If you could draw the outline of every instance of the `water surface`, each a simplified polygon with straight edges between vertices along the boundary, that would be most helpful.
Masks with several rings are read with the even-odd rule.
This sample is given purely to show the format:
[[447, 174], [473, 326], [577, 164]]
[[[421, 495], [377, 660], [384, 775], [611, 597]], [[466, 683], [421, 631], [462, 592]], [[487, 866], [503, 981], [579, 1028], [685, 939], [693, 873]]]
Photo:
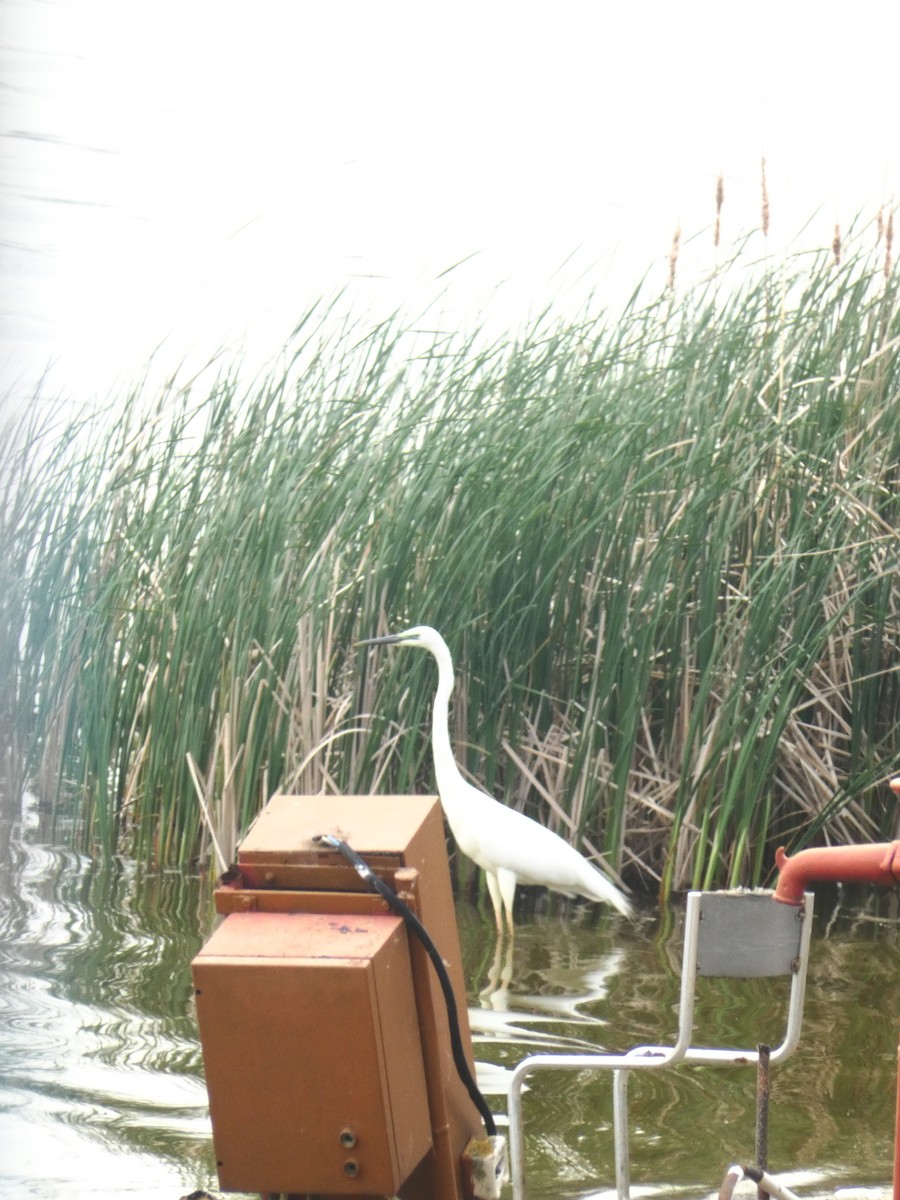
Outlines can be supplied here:
[[[212, 927], [209, 889], [195, 875], [147, 873], [122, 858], [100, 864], [50, 841], [36, 801], [4, 820], [0, 869], [0, 1196], [177, 1197], [200, 1187], [215, 1190], [214, 1162], [191, 994], [189, 963]], [[649, 903], [634, 926], [590, 907], [576, 910], [547, 898], [523, 905], [514, 950], [497, 954], [491, 914], [461, 901], [458, 912], [481, 1083], [503, 1123], [505, 1076], [527, 1052], [588, 1048], [623, 1049], [638, 1043], [672, 1040], [675, 1031], [680, 959], [680, 907], [661, 914]], [[894, 893], [819, 896], [803, 1037], [795, 1058], [773, 1071], [770, 1164], [808, 1195], [855, 1184], [886, 1188], [891, 1173], [900, 943]], [[703, 1196], [716, 1191], [729, 1164], [754, 1157], [755, 1070], [685, 1068], [632, 1077], [630, 1093], [632, 1180], [634, 1191]], [[614, 1182], [609, 1078], [553, 1071], [532, 1077], [525, 1102], [529, 1199], [545, 1200], [610, 1194]], [[700, 981], [697, 1037], [709, 1043], [748, 1046], [781, 1040], [786, 992], [779, 981]]]

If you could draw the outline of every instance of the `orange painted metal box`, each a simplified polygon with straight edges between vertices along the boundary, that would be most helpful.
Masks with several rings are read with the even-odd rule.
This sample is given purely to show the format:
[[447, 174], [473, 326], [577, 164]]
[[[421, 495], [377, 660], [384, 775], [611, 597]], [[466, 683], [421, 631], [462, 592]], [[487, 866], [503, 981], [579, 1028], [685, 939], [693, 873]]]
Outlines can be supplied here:
[[407, 941], [402, 921], [392, 915], [323, 914], [304, 912], [240, 912], [229, 914], [194, 960], [192, 967], [220, 1185], [224, 1190], [338, 1194], [394, 1194], [431, 1147], [429, 1111]]
[[344, 892], [367, 892], [368, 886], [336, 851], [320, 848], [313, 841], [316, 834], [331, 833], [347, 841], [375, 870], [387, 874], [403, 866], [431, 872], [440, 869], [440, 858], [446, 858], [440, 806], [436, 797], [404, 796], [303, 796], [280, 794], [273, 797], [259, 814], [238, 847], [237, 862], [245, 887], [280, 889], [333, 889]]

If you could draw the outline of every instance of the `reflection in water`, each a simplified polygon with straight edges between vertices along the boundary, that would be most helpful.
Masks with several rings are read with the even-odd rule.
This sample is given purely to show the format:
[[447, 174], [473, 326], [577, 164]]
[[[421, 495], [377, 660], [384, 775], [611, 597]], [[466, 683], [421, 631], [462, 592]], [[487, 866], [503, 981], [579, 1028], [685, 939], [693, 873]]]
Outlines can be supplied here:
[[[18, 822], [5, 822], [0, 869], [0, 1111], [0, 1193], [21, 1195], [26, 1181], [39, 1185], [40, 1195], [177, 1196], [213, 1179], [205, 1092], [190, 999], [189, 963], [199, 943], [198, 925], [199, 883], [176, 874], [143, 878], [131, 865], [118, 860], [101, 867], [72, 852], [36, 843], [37, 830], [22, 838]], [[25, 821], [33, 825], [34, 806], [26, 808]]]
[[[768, 1162], [791, 1184], [821, 1194], [836, 1187], [869, 1186], [884, 1195], [891, 1169], [896, 1060], [897, 977], [900, 966], [896, 893], [861, 891], [837, 908], [834, 893], [819, 896], [802, 1040], [795, 1057], [773, 1070]], [[512, 957], [483, 958], [486, 927], [460, 909], [461, 934], [475, 1003], [470, 1013], [478, 1060], [491, 1060], [482, 1080], [493, 1095], [505, 1092], [505, 1076], [526, 1053], [578, 1048], [621, 1051], [637, 1044], [671, 1042], [675, 1036], [680, 983], [681, 910], [661, 915], [652, 909], [635, 926], [587, 909], [566, 918], [524, 914]], [[756, 1080], [755, 1069], [694, 1067], [633, 1075], [629, 1091], [632, 1186], [639, 1193], [701, 1196], [717, 1189], [730, 1162], [754, 1160]], [[529, 1200], [614, 1195], [611, 1076], [559, 1072], [533, 1076], [525, 1100]], [[698, 980], [695, 1044], [741, 1046], [780, 1042], [787, 1012], [788, 980]]]
[[[557, 941], [548, 964], [540, 971], [541, 991], [518, 990], [513, 982], [514, 963], [522, 960], [522, 937], [517, 942], [497, 940], [486, 982], [478, 992], [478, 1004], [468, 1011], [473, 1034], [481, 1043], [480, 1051], [495, 1057], [500, 1046], [516, 1047], [515, 1062], [526, 1053], [549, 1052], [590, 1052], [600, 1048], [603, 1036], [597, 1031], [593, 1038], [563, 1031], [587, 1025], [598, 1031], [607, 1022], [589, 1009], [607, 998], [609, 982], [622, 968], [622, 953], [616, 949], [595, 960], [572, 960], [572, 947]], [[508, 1068], [482, 1062], [479, 1066], [479, 1082], [486, 1094], [506, 1095]], [[524, 934], [525, 941], [531, 941], [533, 927]], [[477, 986], [479, 980], [473, 979], [470, 985]]]
[[[37, 807], [30, 801], [23, 816], [4, 820], [0, 855], [0, 1195], [175, 1197], [215, 1183], [202, 1065], [192, 1010], [189, 964], [212, 924], [209, 898], [194, 877], [145, 874], [123, 859], [100, 865], [52, 844], [37, 822]], [[522, 910], [513, 947], [497, 947], [491, 916], [461, 902], [458, 911], [481, 1084], [495, 1110], [503, 1113], [506, 1075], [525, 1054], [548, 1050], [619, 1049], [673, 1038], [679, 987], [680, 913], [649, 910], [633, 925], [599, 910], [550, 904], [547, 911]], [[773, 1072], [770, 1164], [801, 1189], [885, 1184], [891, 1170], [896, 1041], [898, 936], [896, 895], [860, 894], [842, 909], [821, 896], [813, 944], [803, 1038], [795, 1058]], [[634, 1076], [630, 1088], [632, 1183], [644, 1193], [703, 1197], [716, 1189], [729, 1163], [753, 1159], [756, 1074], [750, 1069], [685, 1069]], [[549, 1072], [533, 1078], [525, 1098], [529, 1200], [610, 1196], [613, 1178], [612, 1109], [609, 1077]], [[697, 1041], [746, 1045], [780, 1037], [787, 998], [778, 981], [702, 980], [698, 991]]]

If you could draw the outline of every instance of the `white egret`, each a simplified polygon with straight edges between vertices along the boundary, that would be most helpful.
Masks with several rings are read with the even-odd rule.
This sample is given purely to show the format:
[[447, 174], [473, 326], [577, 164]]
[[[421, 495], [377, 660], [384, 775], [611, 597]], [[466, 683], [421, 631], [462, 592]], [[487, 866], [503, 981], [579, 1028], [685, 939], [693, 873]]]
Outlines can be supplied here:
[[578, 896], [612, 905], [625, 916], [632, 916], [632, 908], [625, 896], [594, 866], [562, 838], [523, 813], [508, 807], [464, 780], [453, 756], [448, 727], [449, 703], [454, 684], [454, 669], [449, 649], [440, 634], [429, 626], [416, 626], [398, 633], [364, 640], [359, 645], [393, 644], [420, 647], [429, 651], [437, 662], [439, 675], [432, 716], [432, 750], [438, 793], [449, 825], [459, 849], [485, 871], [499, 935], [503, 933], [503, 910], [513, 934], [513, 905], [517, 883], [543, 886], [570, 897]]

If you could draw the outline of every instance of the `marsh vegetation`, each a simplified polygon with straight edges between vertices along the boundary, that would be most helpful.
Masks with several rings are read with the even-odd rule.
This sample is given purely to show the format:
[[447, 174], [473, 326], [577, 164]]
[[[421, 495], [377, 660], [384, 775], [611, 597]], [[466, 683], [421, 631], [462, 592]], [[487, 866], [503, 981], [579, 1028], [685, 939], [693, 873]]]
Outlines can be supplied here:
[[10, 794], [28, 777], [45, 804], [75, 803], [81, 842], [171, 865], [209, 853], [199, 790], [227, 846], [273, 791], [432, 791], [427, 721], [434, 677], [424, 658], [354, 650], [355, 640], [426, 621], [444, 632], [460, 672], [453, 717], [458, 757], [473, 779], [594, 851], [639, 890], [764, 882], [776, 843], [893, 837], [895, 808], [881, 781], [900, 761], [900, 495], [897, 277], [867, 250], [869, 230], [837, 251], [775, 263], [740, 247], [702, 286], [644, 301], [639, 291], [622, 313], [557, 324], [550, 310], [515, 338], [441, 332], [400, 316], [369, 330], [341, 322], [325, 306], [308, 311], [276, 365], [248, 382], [235, 364], [195, 382], [177, 379], [152, 396], [139, 386], [104, 411], [22, 425], [0, 448], [3, 488], [0, 504], [0, 734]]

